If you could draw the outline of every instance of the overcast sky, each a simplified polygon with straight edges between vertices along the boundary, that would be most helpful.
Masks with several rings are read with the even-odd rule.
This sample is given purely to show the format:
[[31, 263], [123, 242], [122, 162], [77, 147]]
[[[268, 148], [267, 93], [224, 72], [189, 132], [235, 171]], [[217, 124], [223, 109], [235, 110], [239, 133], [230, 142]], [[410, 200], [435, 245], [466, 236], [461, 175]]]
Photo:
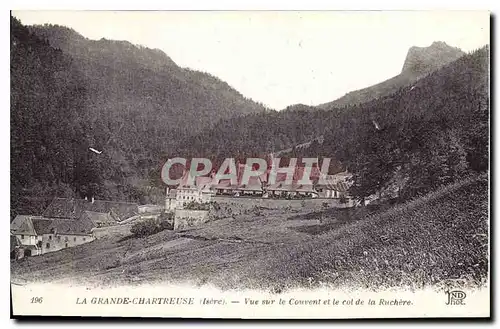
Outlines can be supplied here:
[[90, 39], [105, 39], [125, 40], [152, 48], [160, 48], [180, 66], [208, 72], [227, 82], [245, 96], [260, 102], [271, 108], [279, 110], [296, 103], [316, 105], [337, 99], [348, 92], [375, 84], [396, 75], [401, 71], [408, 49], [412, 46], [428, 46], [434, 41], [442, 41], [468, 52], [489, 43], [489, 12], [312, 12], [137, 12], [59, 11], [14, 11], [13, 15], [21, 20], [24, 25], [50, 23], [68, 26]]

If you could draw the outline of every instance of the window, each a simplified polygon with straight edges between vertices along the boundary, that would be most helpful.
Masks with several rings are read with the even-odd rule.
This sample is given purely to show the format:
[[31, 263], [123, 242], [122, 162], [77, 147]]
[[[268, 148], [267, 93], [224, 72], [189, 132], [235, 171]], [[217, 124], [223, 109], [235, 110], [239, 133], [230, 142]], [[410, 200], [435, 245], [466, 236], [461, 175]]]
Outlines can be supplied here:
[[74, 242], [76, 242], [76, 237], [74, 237]]
[[52, 240], [52, 235], [49, 235], [49, 240]]
[[50, 243], [46, 243], [46, 248], [49, 249], [50, 247]]
[[57, 238], [59, 243], [61, 239], [61, 236], [58, 236]]
[[68, 248], [68, 243], [65, 243], [65, 248]]
[[24, 235], [21, 235], [21, 239], [24, 239]]
[[82, 240], [85, 241], [86, 241], [86, 238], [84, 236]]

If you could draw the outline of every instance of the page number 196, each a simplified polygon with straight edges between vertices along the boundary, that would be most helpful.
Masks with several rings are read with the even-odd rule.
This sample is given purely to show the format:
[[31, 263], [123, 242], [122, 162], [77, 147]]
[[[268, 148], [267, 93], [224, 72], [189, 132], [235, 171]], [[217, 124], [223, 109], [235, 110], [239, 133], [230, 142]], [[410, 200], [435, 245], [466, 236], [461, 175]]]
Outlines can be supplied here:
[[32, 297], [31, 299], [31, 303], [42, 303], [43, 301], [43, 297]]

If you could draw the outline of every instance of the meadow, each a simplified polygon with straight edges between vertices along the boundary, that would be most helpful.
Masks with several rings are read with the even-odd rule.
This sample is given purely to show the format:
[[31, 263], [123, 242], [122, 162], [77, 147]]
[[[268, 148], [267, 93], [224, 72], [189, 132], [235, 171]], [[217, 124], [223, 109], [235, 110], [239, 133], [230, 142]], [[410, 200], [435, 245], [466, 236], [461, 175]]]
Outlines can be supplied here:
[[290, 209], [255, 207], [246, 209], [235, 216], [222, 217], [198, 227], [180, 231], [167, 230], [145, 237], [136, 237], [130, 234], [130, 224], [111, 228], [108, 235], [101, 232], [102, 237], [88, 244], [18, 261], [11, 261], [12, 282], [60, 282], [85, 284], [89, 286], [113, 286], [129, 284], [163, 282], [174, 283], [187, 283], [197, 286], [211, 284], [223, 289], [251, 288], [278, 292], [297, 287], [324, 287], [345, 289], [358, 288], [377, 290], [391, 288], [420, 289], [428, 287], [439, 289], [452, 287], [481, 286], [486, 283], [489, 265], [488, 198], [488, 177], [484, 175], [462, 180], [404, 204], [350, 209]]

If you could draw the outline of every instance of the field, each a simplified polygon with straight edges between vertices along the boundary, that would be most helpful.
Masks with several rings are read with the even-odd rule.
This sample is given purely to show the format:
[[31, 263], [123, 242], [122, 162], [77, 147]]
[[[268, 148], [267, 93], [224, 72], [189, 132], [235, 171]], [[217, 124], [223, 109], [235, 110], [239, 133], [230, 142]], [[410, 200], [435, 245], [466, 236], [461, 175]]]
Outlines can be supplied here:
[[101, 238], [87, 244], [53, 253], [11, 262], [12, 282], [21, 283], [34, 281], [76, 283], [92, 286], [163, 282], [188, 282], [194, 285], [212, 284], [224, 289], [250, 288], [280, 291], [297, 286], [318, 287], [381, 289], [395, 287], [418, 289], [430, 286], [441, 288], [448, 286], [483, 285], [487, 277], [488, 267], [488, 181], [486, 175], [464, 180], [407, 203], [395, 206], [376, 206], [352, 209], [312, 209], [308, 207], [288, 209], [255, 206], [205, 224], [201, 227], [183, 231], [164, 231], [141, 239], [130, 236], [130, 225], [115, 227], [112, 233], [100, 232]]

